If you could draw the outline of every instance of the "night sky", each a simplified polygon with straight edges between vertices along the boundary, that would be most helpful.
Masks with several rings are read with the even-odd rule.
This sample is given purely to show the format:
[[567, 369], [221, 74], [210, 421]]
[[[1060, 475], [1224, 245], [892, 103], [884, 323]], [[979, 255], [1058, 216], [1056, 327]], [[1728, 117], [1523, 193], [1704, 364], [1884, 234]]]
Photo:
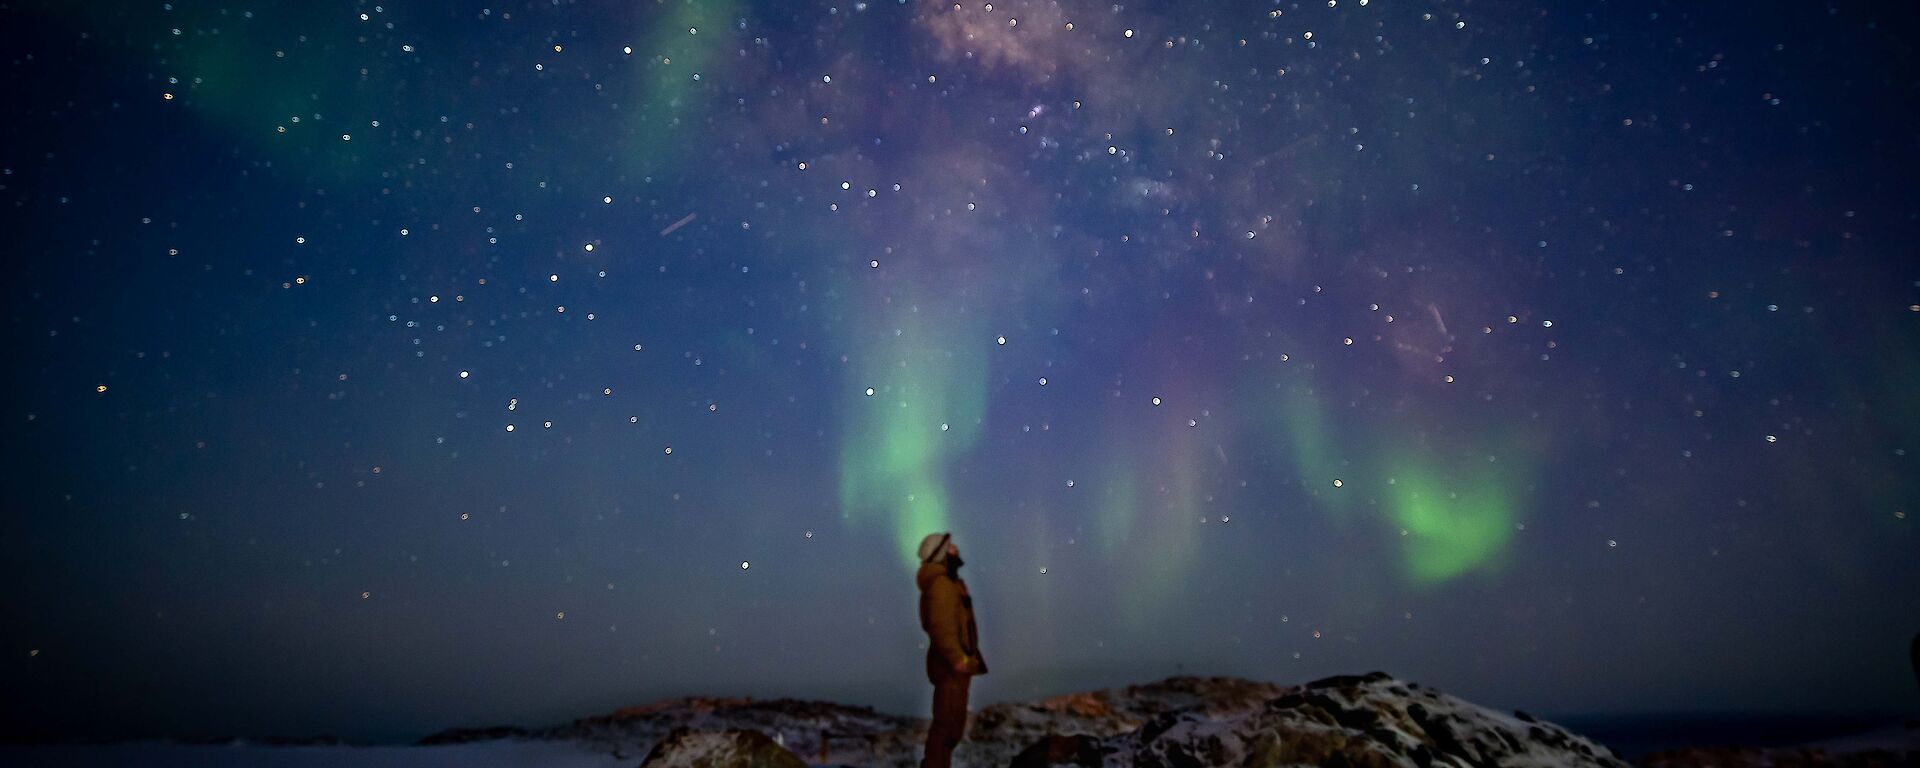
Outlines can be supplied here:
[[4, 0], [5, 385], [0, 478], [0, 720], [12, 737], [328, 734], [359, 740], [410, 739], [449, 725], [556, 722], [679, 694], [797, 696], [920, 713], [927, 705], [911, 548], [929, 531], [955, 531], [993, 673], [975, 683], [976, 704], [1205, 673], [1293, 682], [1378, 668], [1491, 706], [1560, 714], [1681, 711], [1898, 712], [1916, 708], [1906, 642], [1920, 626], [1920, 220], [1916, 13], [1909, 3], [1368, 1], [1166, 3], [631, 0], [112, 3]]

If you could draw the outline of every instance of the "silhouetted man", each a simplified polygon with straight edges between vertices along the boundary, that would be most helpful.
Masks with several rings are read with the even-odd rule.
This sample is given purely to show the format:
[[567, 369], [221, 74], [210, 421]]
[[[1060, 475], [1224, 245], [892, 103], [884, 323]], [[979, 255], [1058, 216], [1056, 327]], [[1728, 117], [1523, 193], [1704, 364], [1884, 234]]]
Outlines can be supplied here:
[[934, 688], [932, 716], [922, 765], [926, 768], [949, 768], [953, 751], [964, 734], [971, 676], [986, 674], [987, 668], [980, 655], [972, 602], [965, 583], [956, 575], [963, 561], [950, 533], [929, 534], [917, 550], [921, 564], [915, 577], [920, 591], [920, 621], [930, 640], [925, 667]]

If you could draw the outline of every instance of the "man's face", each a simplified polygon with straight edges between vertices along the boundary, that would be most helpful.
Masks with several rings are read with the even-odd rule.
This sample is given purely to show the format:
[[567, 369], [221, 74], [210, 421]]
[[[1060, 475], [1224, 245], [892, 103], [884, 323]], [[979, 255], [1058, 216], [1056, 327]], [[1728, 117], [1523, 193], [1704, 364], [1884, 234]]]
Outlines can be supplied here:
[[957, 557], [961, 554], [956, 544], [949, 542], [947, 546], [947, 555], [950, 557]]

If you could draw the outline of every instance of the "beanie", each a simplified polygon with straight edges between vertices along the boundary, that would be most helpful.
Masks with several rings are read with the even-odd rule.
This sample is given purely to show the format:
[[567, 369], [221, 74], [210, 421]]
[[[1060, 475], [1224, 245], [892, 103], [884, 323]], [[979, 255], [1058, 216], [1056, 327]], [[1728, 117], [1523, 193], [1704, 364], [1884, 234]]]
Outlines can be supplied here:
[[950, 531], [930, 534], [924, 538], [918, 548], [918, 557], [921, 562], [939, 562], [945, 559], [945, 548], [951, 537]]

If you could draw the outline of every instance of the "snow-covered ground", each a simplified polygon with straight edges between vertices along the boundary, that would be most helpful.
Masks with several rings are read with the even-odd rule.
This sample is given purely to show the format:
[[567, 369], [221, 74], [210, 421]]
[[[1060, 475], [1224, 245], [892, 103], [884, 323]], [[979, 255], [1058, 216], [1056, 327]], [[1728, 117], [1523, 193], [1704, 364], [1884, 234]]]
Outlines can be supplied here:
[[[961, 766], [1052, 765], [1070, 764], [1111, 768], [1157, 765], [1302, 765], [1334, 763], [1391, 766], [1624, 767], [1606, 747], [1552, 723], [1518, 713], [1500, 712], [1377, 673], [1288, 686], [1226, 678], [1176, 678], [1151, 684], [994, 705], [976, 712], [955, 760]], [[436, 734], [419, 746], [326, 746], [210, 745], [152, 742], [89, 746], [0, 746], [0, 768], [503, 768], [636, 768], [665, 739], [660, 765], [705, 763], [722, 740], [723, 751], [818, 765], [916, 766], [926, 721], [825, 702], [693, 698], [674, 700], [541, 728], [456, 729]], [[1784, 753], [1817, 750], [1838, 765], [1878, 765], [1877, 750], [1898, 765], [1920, 764], [1920, 728], [1908, 725], [1784, 750], [1695, 748], [1649, 757], [1653, 766], [1772, 766]]]

